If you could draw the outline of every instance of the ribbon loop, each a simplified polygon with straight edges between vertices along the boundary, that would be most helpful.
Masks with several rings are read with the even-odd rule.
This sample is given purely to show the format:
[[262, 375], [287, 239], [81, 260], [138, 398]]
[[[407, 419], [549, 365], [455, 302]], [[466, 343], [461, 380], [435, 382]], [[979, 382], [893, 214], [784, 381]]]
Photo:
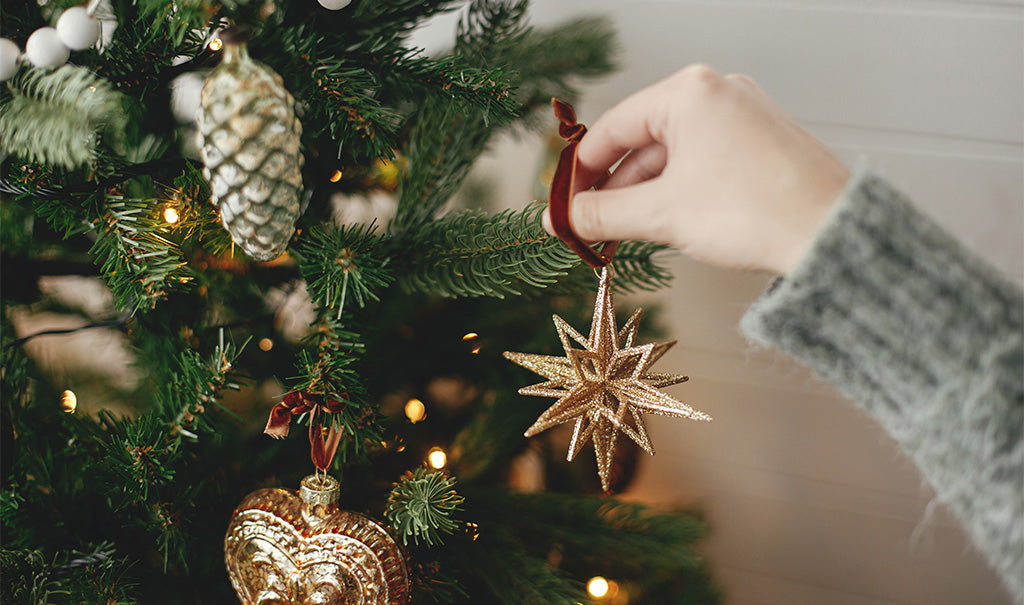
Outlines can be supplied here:
[[330, 414], [341, 412], [347, 405], [347, 394], [341, 394], [342, 400], [327, 398], [303, 391], [292, 391], [285, 395], [281, 402], [272, 408], [264, 433], [275, 438], [282, 438], [288, 435], [291, 418], [307, 412], [312, 413], [309, 422], [309, 436], [311, 451], [311, 459], [316, 468], [325, 472], [330, 466], [340, 444], [341, 433], [332, 423], [326, 431], [315, 421], [319, 412]]
[[[555, 115], [559, 122], [559, 135], [569, 143], [561, 152], [552, 181], [549, 198], [550, 214], [555, 234], [585, 262], [592, 267], [601, 268], [611, 263], [618, 242], [606, 242], [599, 253], [584, 242], [572, 228], [569, 213], [570, 203], [575, 191], [578, 160], [577, 155], [577, 147], [587, 130], [585, 126], [577, 122], [575, 112], [569, 104], [554, 98], [552, 104]], [[610, 176], [607, 170], [594, 185], [594, 189], [600, 189]]]

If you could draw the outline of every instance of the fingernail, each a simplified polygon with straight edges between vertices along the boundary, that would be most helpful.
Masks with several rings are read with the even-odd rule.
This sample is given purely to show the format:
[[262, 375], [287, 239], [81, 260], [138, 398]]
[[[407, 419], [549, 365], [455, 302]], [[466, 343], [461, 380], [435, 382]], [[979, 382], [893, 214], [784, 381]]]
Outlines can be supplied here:
[[549, 209], [545, 209], [542, 214], [542, 225], [545, 231], [550, 235], [554, 235], [554, 232], [550, 217], [550, 213]]

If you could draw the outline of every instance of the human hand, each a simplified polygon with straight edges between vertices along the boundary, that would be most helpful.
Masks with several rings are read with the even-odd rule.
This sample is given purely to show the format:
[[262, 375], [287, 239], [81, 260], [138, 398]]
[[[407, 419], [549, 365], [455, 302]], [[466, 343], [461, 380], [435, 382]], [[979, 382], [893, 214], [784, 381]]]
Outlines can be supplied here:
[[[849, 178], [849, 170], [819, 142], [776, 105], [751, 78], [740, 75], [722, 76], [704, 65], [694, 65], [632, 95], [602, 115], [579, 143], [576, 192], [570, 207], [570, 221], [576, 234], [588, 241], [635, 239], [667, 243], [698, 259], [726, 267], [765, 270], [785, 274], [794, 267], [812, 243], [817, 228]], [[624, 155], [624, 159], [600, 191], [585, 191]], [[545, 210], [544, 228], [553, 234], [550, 218]]]

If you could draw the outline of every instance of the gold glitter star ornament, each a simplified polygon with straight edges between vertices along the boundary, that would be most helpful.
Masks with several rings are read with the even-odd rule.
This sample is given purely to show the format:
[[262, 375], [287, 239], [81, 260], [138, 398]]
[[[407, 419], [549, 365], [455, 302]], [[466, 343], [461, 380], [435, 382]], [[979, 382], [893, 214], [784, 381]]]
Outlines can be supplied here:
[[546, 381], [519, 389], [521, 395], [553, 397], [557, 399], [525, 433], [528, 438], [564, 422], [575, 421], [567, 459], [572, 462], [589, 439], [594, 443], [599, 477], [604, 491], [610, 491], [610, 474], [618, 433], [624, 433], [650, 454], [654, 453], [641, 414], [650, 413], [707, 421], [712, 420], [709, 416], [657, 389], [687, 381], [687, 376], [652, 372], [650, 368], [675, 342], [639, 345], [635, 343], [642, 309], [638, 309], [620, 330], [616, 327], [610, 273], [607, 265], [602, 270], [589, 337], [585, 338], [556, 314], [553, 319], [565, 353], [565, 357], [509, 352], [503, 353], [506, 358], [544, 377]]

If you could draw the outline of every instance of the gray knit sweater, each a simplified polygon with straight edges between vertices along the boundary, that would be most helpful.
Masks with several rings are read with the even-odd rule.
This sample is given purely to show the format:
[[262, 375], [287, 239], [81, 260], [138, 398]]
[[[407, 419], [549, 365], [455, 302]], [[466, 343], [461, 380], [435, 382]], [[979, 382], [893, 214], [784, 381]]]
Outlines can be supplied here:
[[741, 328], [750, 340], [782, 349], [834, 384], [883, 426], [912, 459], [1000, 575], [1015, 600], [1024, 604], [1024, 339], [1022, 292], [911, 206], [902, 195], [869, 171], [853, 176], [804, 260], [789, 276], [774, 283], [741, 320]]

